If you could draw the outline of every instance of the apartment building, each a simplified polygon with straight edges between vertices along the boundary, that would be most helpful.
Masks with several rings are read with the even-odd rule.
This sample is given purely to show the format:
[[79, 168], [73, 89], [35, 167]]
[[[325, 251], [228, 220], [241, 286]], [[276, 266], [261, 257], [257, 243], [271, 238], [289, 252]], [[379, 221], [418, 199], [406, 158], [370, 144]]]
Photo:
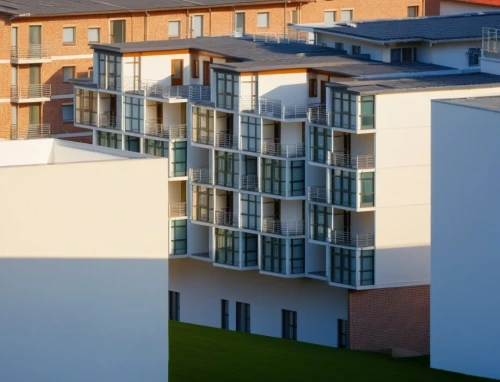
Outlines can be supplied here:
[[500, 5], [500, 1], [496, 0], [440, 0], [440, 8], [439, 15], [447, 15], [465, 13], [477, 12], [481, 12], [498, 11]]
[[169, 158], [169, 215], [163, 227], [170, 230], [170, 240], [164, 247], [170, 258], [171, 303], [176, 314], [170, 317], [186, 322], [352, 349], [377, 350], [404, 348], [423, 353], [429, 352], [430, 200], [430, 101], [434, 99], [500, 94], [500, 76], [481, 73], [461, 74], [459, 69], [417, 62], [384, 63], [349, 54], [344, 50], [281, 39], [259, 41], [249, 38], [207, 38], [94, 46], [94, 78], [75, 80], [75, 126], [92, 130], [94, 144]]
[[[163, 195], [168, 196], [168, 164], [166, 159], [80, 143], [51, 139], [0, 141], [0, 196], [5, 202], [0, 207], [1, 222], [0, 259], [0, 303], [2, 310], [0, 317], [0, 357], [2, 361], [0, 381], [133, 381], [144, 380], [162, 382], [168, 378], [168, 274], [168, 260], [162, 249], [167, 234], [161, 224], [167, 212], [167, 207], [148, 197], [146, 190], [154, 190]], [[141, 203], [130, 203], [130, 195], [124, 189], [142, 199]]]
[[204, 0], [199, 2], [148, 0], [137, 2], [126, 0], [97, 1], [59, 0], [43, 1], [27, 0], [20, 2], [1, 0], [0, 5], [0, 27], [3, 43], [0, 60], [0, 72], [5, 80], [2, 92], [0, 110], [1, 119], [0, 138], [11, 139], [48, 136], [88, 141], [87, 132], [74, 127], [72, 111], [73, 86], [67, 81], [74, 77], [88, 77], [93, 71], [91, 44], [173, 39], [232, 34], [288, 35], [288, 23], [333, 22], [339, 20], [403, 17], [423, 14], [425, 7], [422, 0], [399, 0], [395, 1], [379, 0], [360, 2], [354, 0], [316, 1], [295, 1], [289, 2], [262, 0], [236, 0], [230, 3], [220, 0]]

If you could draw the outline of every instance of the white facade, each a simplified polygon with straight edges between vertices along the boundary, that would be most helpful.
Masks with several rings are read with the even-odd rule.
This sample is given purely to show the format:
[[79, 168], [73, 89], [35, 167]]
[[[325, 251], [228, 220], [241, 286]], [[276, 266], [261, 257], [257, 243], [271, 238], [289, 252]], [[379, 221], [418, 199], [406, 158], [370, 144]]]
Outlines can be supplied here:
[[[168, 210], [144, 194], [144, 190], [153, 189], [168, 196], [168, 162], [164, 160], [122, 151], [51, 139], [0, 142], [0, 194], [4, 202], [0, 207], [0, 233], [0, 303], [2, 310], [0, 317], [0, 357], [2, 361], [0, 380], [7, 381], [49, 380], [54, 381], [139, 381], [145, 378], [150, 381], [165, 381], [168, 377], [168, 253], [165, 247], [165, 231], [160, 222]], [[140, 197], [141, 203], [129, 202]]]
[[498, 6], [464, 2], [454, 1], [440, 0], [440, 15], [447, 15], [467, 13], [480, 12], [494, 11], [498, 11], [499, 7]]
[[[500, 233], [498, 227], [498, 206], [494, 201], [498, 188], [496, 173], [499, 163], [496, 148], [499, 139], [500, 103], [499, 97], [432, 102], [432, 237], [431, 340], [431, 367], [489, 378], [500, 379], [500, 370], [498, 362], [500, 308], [497, 303], [500, 290], [497, 281], [497, 270], [500, 266], [496, 240]], [[472, 197], [475, 202], [470, 208], [459, 208], [460, 204]], [[481, 165], [471, 158], [480, 158]]]

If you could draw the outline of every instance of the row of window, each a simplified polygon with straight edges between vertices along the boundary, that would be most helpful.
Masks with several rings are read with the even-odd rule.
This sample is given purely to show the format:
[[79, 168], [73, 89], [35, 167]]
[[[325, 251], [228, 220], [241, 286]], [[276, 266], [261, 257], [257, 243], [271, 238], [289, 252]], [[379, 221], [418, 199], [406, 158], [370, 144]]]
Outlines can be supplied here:
[[[347, 22], [353, 20], [353, 9], [343, 9], [340, 13], [340, 20], [337, 19], [337, 11], [331, 10], [324, 11], [324, 23], [327, 25], [333, 25], [336, 21]], [[408, 6], [407, 11], [407, 17], [419, 17], [419, 6]]]

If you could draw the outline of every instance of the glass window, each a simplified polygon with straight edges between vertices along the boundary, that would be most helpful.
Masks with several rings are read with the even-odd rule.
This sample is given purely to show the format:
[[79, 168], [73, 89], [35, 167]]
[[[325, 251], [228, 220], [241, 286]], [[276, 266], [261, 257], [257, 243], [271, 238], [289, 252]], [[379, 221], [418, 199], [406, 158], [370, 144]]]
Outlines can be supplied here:
[[227, 300], [222, 299], [221, 302], [221, 328], [224, 329], [229, 329], [229, 301]]
[[335, 42], [335, 46], [334, 44], [335, 49], [340, 50], [344, 50], [344, 44], [339, 42]]
[[261, 236], [262, 250], [262, 258], [261, 267], [263, 271], [282, 274], [286, 274], [286, 239], [281, 239], [265, 236]]
[[310, 125], [310, 160], [317, 163], [326, 164], [328, 160], [328, 154], [331, 150], [332, 144], [332, 130], [330, 129], [315, 127]]
[[193, 216], [193, 220], [201, 221], [206, 222], [213, 222], [213, 207], [214, 189], [206, 187], [198, 186], [193, 186], [193, 210], [192, 212]]
[[357, 99], [356, 95], [337, 91], [333, 91], [333, 102], [332, 106], [333, 122], [334, 126], [336, 127], [354, 130], [356, 129], [357, 105]]
[[69, 80], [70, 79], [75, 78], [75, 72], [76, 68], [73, 66], [69, 66], [71, 67], [63, 67], [62, 70], [62, 77], [63, 83], [67, 83]]
[[285, 178], [286, 180], [286, 161], [270, 159], [268, 158], [261, 158], [262, 170], [262, 192], [278, 195], [286, 195]]
[[241, 121], [242, 150], [252, 152], [261, 152], [261, 141], [260, 136], [261, 132], [260, 119], [252, 117], [242, 116]]
[[354, 55], [360, 55], [361, 53], [361, 46], [353, 45], [352, 44], [352, 49], [351, 54]]
[[98, 68], [99, 72], [98, 80], [99, 82], [99, 87], [103, 89], [116, 90], [121, 90], [121, 56], [115, 56], [111, 55], [99, 54], [98, 58], [99, 66]]
[[186, 176], [187, 172], [187, 142], [183, 141], [179, 141], [177, 142], [173, 142], [172, 146], [173, 156], [173, 168], [171, 176], [175, 177]]
[[336, 19], [336, 12], [334, 11], [325, 11], [324, 14], [324, 23], [327, 25], [332, 25], [335, 23]]
[[97, 126], [98, 122], [97, 109], [97, 92], [90, 91], [81, 89], [76, 89], [75, 106], [75, 122], [79, 124], [94, 126]]
[[374, 285], [374, 250], [361, 250], [360, 259], [360, 285]]
[[291, 196], [300, 196], [305, 194], [305, 161], [291, 161], [291, 169], [290, 173], [291, 173], [290, 179], [291, 187]]
[[239, 181], [239, 154], [235, 154], [227, 152], [219, 151], [215, 151], [215, 161], [216, 183], [218, 185], [228, 187], [238, 187]]
[[313, 78], [309, 79], [309, 97], [317, 97], [317, 79]]
[[238, 103], [239, 91], [239, 75], [233, 74], [226, 72], [216, 72], [216, 94], [217, 96], [216, 101], [217, 107], [232, 110], [237, 107]]
[[216, 228], [216, 251], [215, 262], [221, 264], [238, 267], [240, 266], [239, 255], [239, 232], [230, 230]]
[[215, 111], [200, 107], [193, 107], [193, 116], [192, 121], [193, 133], [192, 140], [197, 143], [209, 145], [214, 145], [214, 112]]
[[88, 28], [88, 43], [99, 43], [100, 41], [100, 28]]
[[168, 37], [180, 37], [180, 21], [169, 21], [168, 24]]
[[305, 272], [305, 239], [291, 239], [291, 274], [301, 274]]
[[313, 240], [326, 241], [328, 237], [328, 228], [331, 228], [332, 216], [332, 207], [321, 206], [312, 204], [310, 206], [310, 238]]
[[139, 133], [144, 133], [144, 100], [145, 99], [127, 96], [125, 98], [125, 130], [130, 132]]
[[73, 122], [74, 119], [73, 114], [73, 109], [74, 105], [72, 104], [64, 104], [66, 105], [62, 105], [62, 121], [65, 122]]
[[408, 47], [406, 48], [397, 48], [391, 49], [391, 63], [401, 63], [401, 62], [405, 63], [416, 62], [417, 60], [417, 48], [413, 47]]
[[107, 147], [118, 149], [122, 150], [122, 136], [121, 134], [111, 133], [107, 132], [97, 131], [97, 145]]
[[242, 228], [253, 230], [260, 230], [260, 224], [261, 202], [261, 197], [256, 195], [241, 193], [241, 220]]
[[468, 65], [471, 66], [475, 66], [479, 65], [480, 49], [481, 48], [469, 48], [467, 53], [468, 59]]
[[339, 170], [333, 170], [333, 175], [332, 179], [333, 185], [333, 196], [332, 198], [333, 204], [341, 206], [350, 207], [356, 207], [356, 173], [347, 171]]
[[361, 96], [361, 129], [371, 129], [375, 127], [375, 119], [374, 112], [375, 114], [374, 96]]
[[169, 142], [150, 139], [144, 139], [144, 153], [150, 155], [161, 157], [168, 157], [168, 143]]
[[282, 310], [282, 338], [292, 340], [297, 340], [297, 312], [293, 311], [286, 310]]
[[63, 44], [74, 44], [76, 41], [76, 28], [74, 27], [64, 27], [63, 30]]
[[267, 28], [270, 26], [269, 23], [269, 13], [267, 12], [257, 13], [257, 27], [262, 28]]
[[417, 6], [409, 6], [408, 9], [408, 17], [414, 18], [412, 17], [418, 17], [419, 15], [419, 7]]
[[180, 255], [187, 254], [187, 220], [171, 220], [171, 246], [170, 255]]
[[169, 319], [172, 320], [176, 321], [180, 321], [180, 294], [179, 292], [169, 291]]
[[353, 18], [353, 10], [342, 10], [341, 13], [341, 21], [351, 21]]
[[236, 331], [250, 333], [250, 304], [240, 302], [236, 302]]
[[199, 60], [192, 60], [191, 74], [192, 78], [199, 78]]
[[258, 235], [243, 232], [241, 233], [242, 239], [242, 250], [243, 262], [242, 267], [256, 267], [258, 264]]
[[351, 285], [356, 286], [356, 251], [343, 248], [335, 247], [331, 247], [331, 254], [332, 258], [331, 261], [332, 267], [331, 274], [332, 282], [343, 284]]
[[346, 320], [339, 319], [338, 322], [338, 348], [347, 348], [348, 346], [348, 321]]
[[110, 25], [111, 29], [110, 34], [110, 43], [121, 43], [126, 42], [126, 21], [124, 20], [112, 20]]
[[140, 137], [126, 136], [125, 143], [125, 150], [139, 153], [140, 151]]

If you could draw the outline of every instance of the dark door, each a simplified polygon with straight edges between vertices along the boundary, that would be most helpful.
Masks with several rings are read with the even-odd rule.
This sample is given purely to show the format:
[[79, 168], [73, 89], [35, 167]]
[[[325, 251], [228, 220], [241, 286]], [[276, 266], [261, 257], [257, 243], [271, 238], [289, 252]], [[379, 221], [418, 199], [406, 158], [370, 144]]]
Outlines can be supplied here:
[[122, 43], [126, 41], [126, 37], [125, 20], [115, 20], [111, 21], [111, 34], [110, 39], [111, 37], [111, 43]]
[[280, 142], [281, 132], [281, 123], [279, 122], [274, 122], [274, 141], [275, 143], [279, 143]]
[[115, 118], [117, 109], [116, 100], [116, 95], [112, 94], [110, 96], [110, 116]]
[[156, 105], [157, 123], [157, 124], [162, 125], [163, 123], [163, 105], [161, 102], [157, 102]]
[[322, 80], [320, 84], [321, 88], [320, 98], [320, 102], [323, 104], [326, 104], [326, 85], [327, 81]]
[[183, 85], [183, 60], [181, 59], [171, 60], [171, 70], [172, 76], [171, 85], [174, 86], [178, 86]]
[[233, 134], [233, 114], [227, 114], [226, 119], [226, 134], [231, 135]]
[[208, 61], [203, 61], [203, 85], [210, 85], [210, 62]]
[[281, 205], [279, 200], [274, 200], [274, 219], [276, 220], [280, 220], [281, 212]]

